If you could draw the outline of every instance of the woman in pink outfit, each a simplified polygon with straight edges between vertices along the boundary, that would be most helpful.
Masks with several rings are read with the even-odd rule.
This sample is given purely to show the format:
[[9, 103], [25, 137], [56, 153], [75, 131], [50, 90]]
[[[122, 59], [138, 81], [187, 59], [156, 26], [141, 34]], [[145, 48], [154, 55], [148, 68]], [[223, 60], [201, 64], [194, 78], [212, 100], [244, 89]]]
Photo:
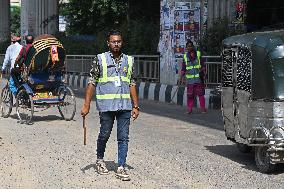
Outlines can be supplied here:
[[187, 52], [184, 54], [181, 72], [181, 81], [183, 77], [184, 78], [186, 79], [187, 89], [187, 106], [188, 112], [186, 113], [192, 113], [192, 110], [194, 101], [194, 97], [198, 96], [200, 104], [200, 112], [202, 113], [206, 113], [205, 102], [205, 86], [204, 84], [206, 68], [205, 67], [204, 61], [201, 60], [201, 55], [200, 51], [196, 51], [192, 41], [187, 41], [186, 46]]

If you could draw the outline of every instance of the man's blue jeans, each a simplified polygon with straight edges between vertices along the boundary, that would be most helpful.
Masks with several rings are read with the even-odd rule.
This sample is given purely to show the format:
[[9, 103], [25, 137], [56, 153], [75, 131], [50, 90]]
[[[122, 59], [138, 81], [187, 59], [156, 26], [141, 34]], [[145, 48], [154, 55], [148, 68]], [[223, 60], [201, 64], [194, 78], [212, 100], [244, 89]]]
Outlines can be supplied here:
[[17, 94], [17, 90], [18, 90], [14, 81], [12, 77], [11, 76], [9, 82], [10, 90], [15, 96]]
[[100, 131], [97, 142], [97, 158], [99, 159], [103, 159], [106, 146], [106, 144], [110, 136], [113, 126], [115, 118], [117, 121], [117, 131], [118, 153], [118, 166], [125, 166], [128, 149], [129, 135], [129, 128], [131, 115], [131, 111], [110, 111], [108, 112], [101, 112], [99, 113], [100, 117], [100, 125], [101, 123]]

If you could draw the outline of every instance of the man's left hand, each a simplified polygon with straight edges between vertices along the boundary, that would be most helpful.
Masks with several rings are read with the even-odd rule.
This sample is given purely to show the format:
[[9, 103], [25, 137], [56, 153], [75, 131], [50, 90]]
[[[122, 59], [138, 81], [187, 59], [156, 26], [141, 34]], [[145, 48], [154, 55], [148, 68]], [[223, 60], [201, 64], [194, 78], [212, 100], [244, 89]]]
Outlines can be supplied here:
[[139, 115], [139, 110], [135, 108], [133, 108], [131, 113], [133, 120], [133, 121], [137, 119]]

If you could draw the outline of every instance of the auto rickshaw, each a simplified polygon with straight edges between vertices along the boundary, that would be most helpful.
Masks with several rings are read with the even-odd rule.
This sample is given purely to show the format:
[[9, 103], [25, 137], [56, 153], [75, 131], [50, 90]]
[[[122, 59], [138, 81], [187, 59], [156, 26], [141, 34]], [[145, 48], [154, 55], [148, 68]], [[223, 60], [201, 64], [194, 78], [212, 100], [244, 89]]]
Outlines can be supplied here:
[[280, 31], [260, 32], [252, 33], [230, 37], [223, 40], [222, 49], [222, 71], [221, 94], [221, 102], [225, 133], [227, 138], [236, 143], [240, 151], [244, 152], [248, 152], [252, 149], [254, 149], [256, 166], [260, 172], [267, 173], [273, 172], [277, 168], [277, 164], [284, 163], [284, 30], [278, 30]]

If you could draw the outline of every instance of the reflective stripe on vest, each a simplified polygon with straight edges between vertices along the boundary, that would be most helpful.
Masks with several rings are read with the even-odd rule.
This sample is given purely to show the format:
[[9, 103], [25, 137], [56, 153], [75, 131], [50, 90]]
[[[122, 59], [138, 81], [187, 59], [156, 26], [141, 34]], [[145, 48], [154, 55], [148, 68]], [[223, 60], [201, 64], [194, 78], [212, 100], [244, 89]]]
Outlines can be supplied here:
[[105, 94], [103, 95], [96, 95], [96, 98], [99, 99], [119, 99], [121, 98], [126, 99], [130, 99], [130, 94]]
[[[113, 82], [119, 79], [119, 77], [118, 76], [110, 77], [107, 76], [107, 66], [106, 55], [103, 53], [101, 57], [102, 61], [103, 72], [103, 76], [97, 80], [99, 81], [97, 82]], [[122, 81], [130, 83], [130, 79], [132, 72], [133, 61], [131, 56], [127, 56], [128, 58], [128, 70], [127, 75], [126, 77], [122, 76], [120, 77]]]
[[194, 75], [188, 74], [186, 76], [187, 79], [198, 78], [199, 78], [199, 74]]
[[[188, 66], [188, 60], [187, 53], [184, 54], [184, 58], [183, 56], [186, 66], [186, 70], [189, 71], [193, 69], [199, 69], [201, 68], [200, 59], [201, 55], [200, 51], [197, 51], [197, 59], [198, 65], [194, 65], [194, 63], [192, 66]], [[189, 79], [195, 78], [199, 78], [199, 73], [194, 75], [192, 74], [186, 74], [186, 78]]]

